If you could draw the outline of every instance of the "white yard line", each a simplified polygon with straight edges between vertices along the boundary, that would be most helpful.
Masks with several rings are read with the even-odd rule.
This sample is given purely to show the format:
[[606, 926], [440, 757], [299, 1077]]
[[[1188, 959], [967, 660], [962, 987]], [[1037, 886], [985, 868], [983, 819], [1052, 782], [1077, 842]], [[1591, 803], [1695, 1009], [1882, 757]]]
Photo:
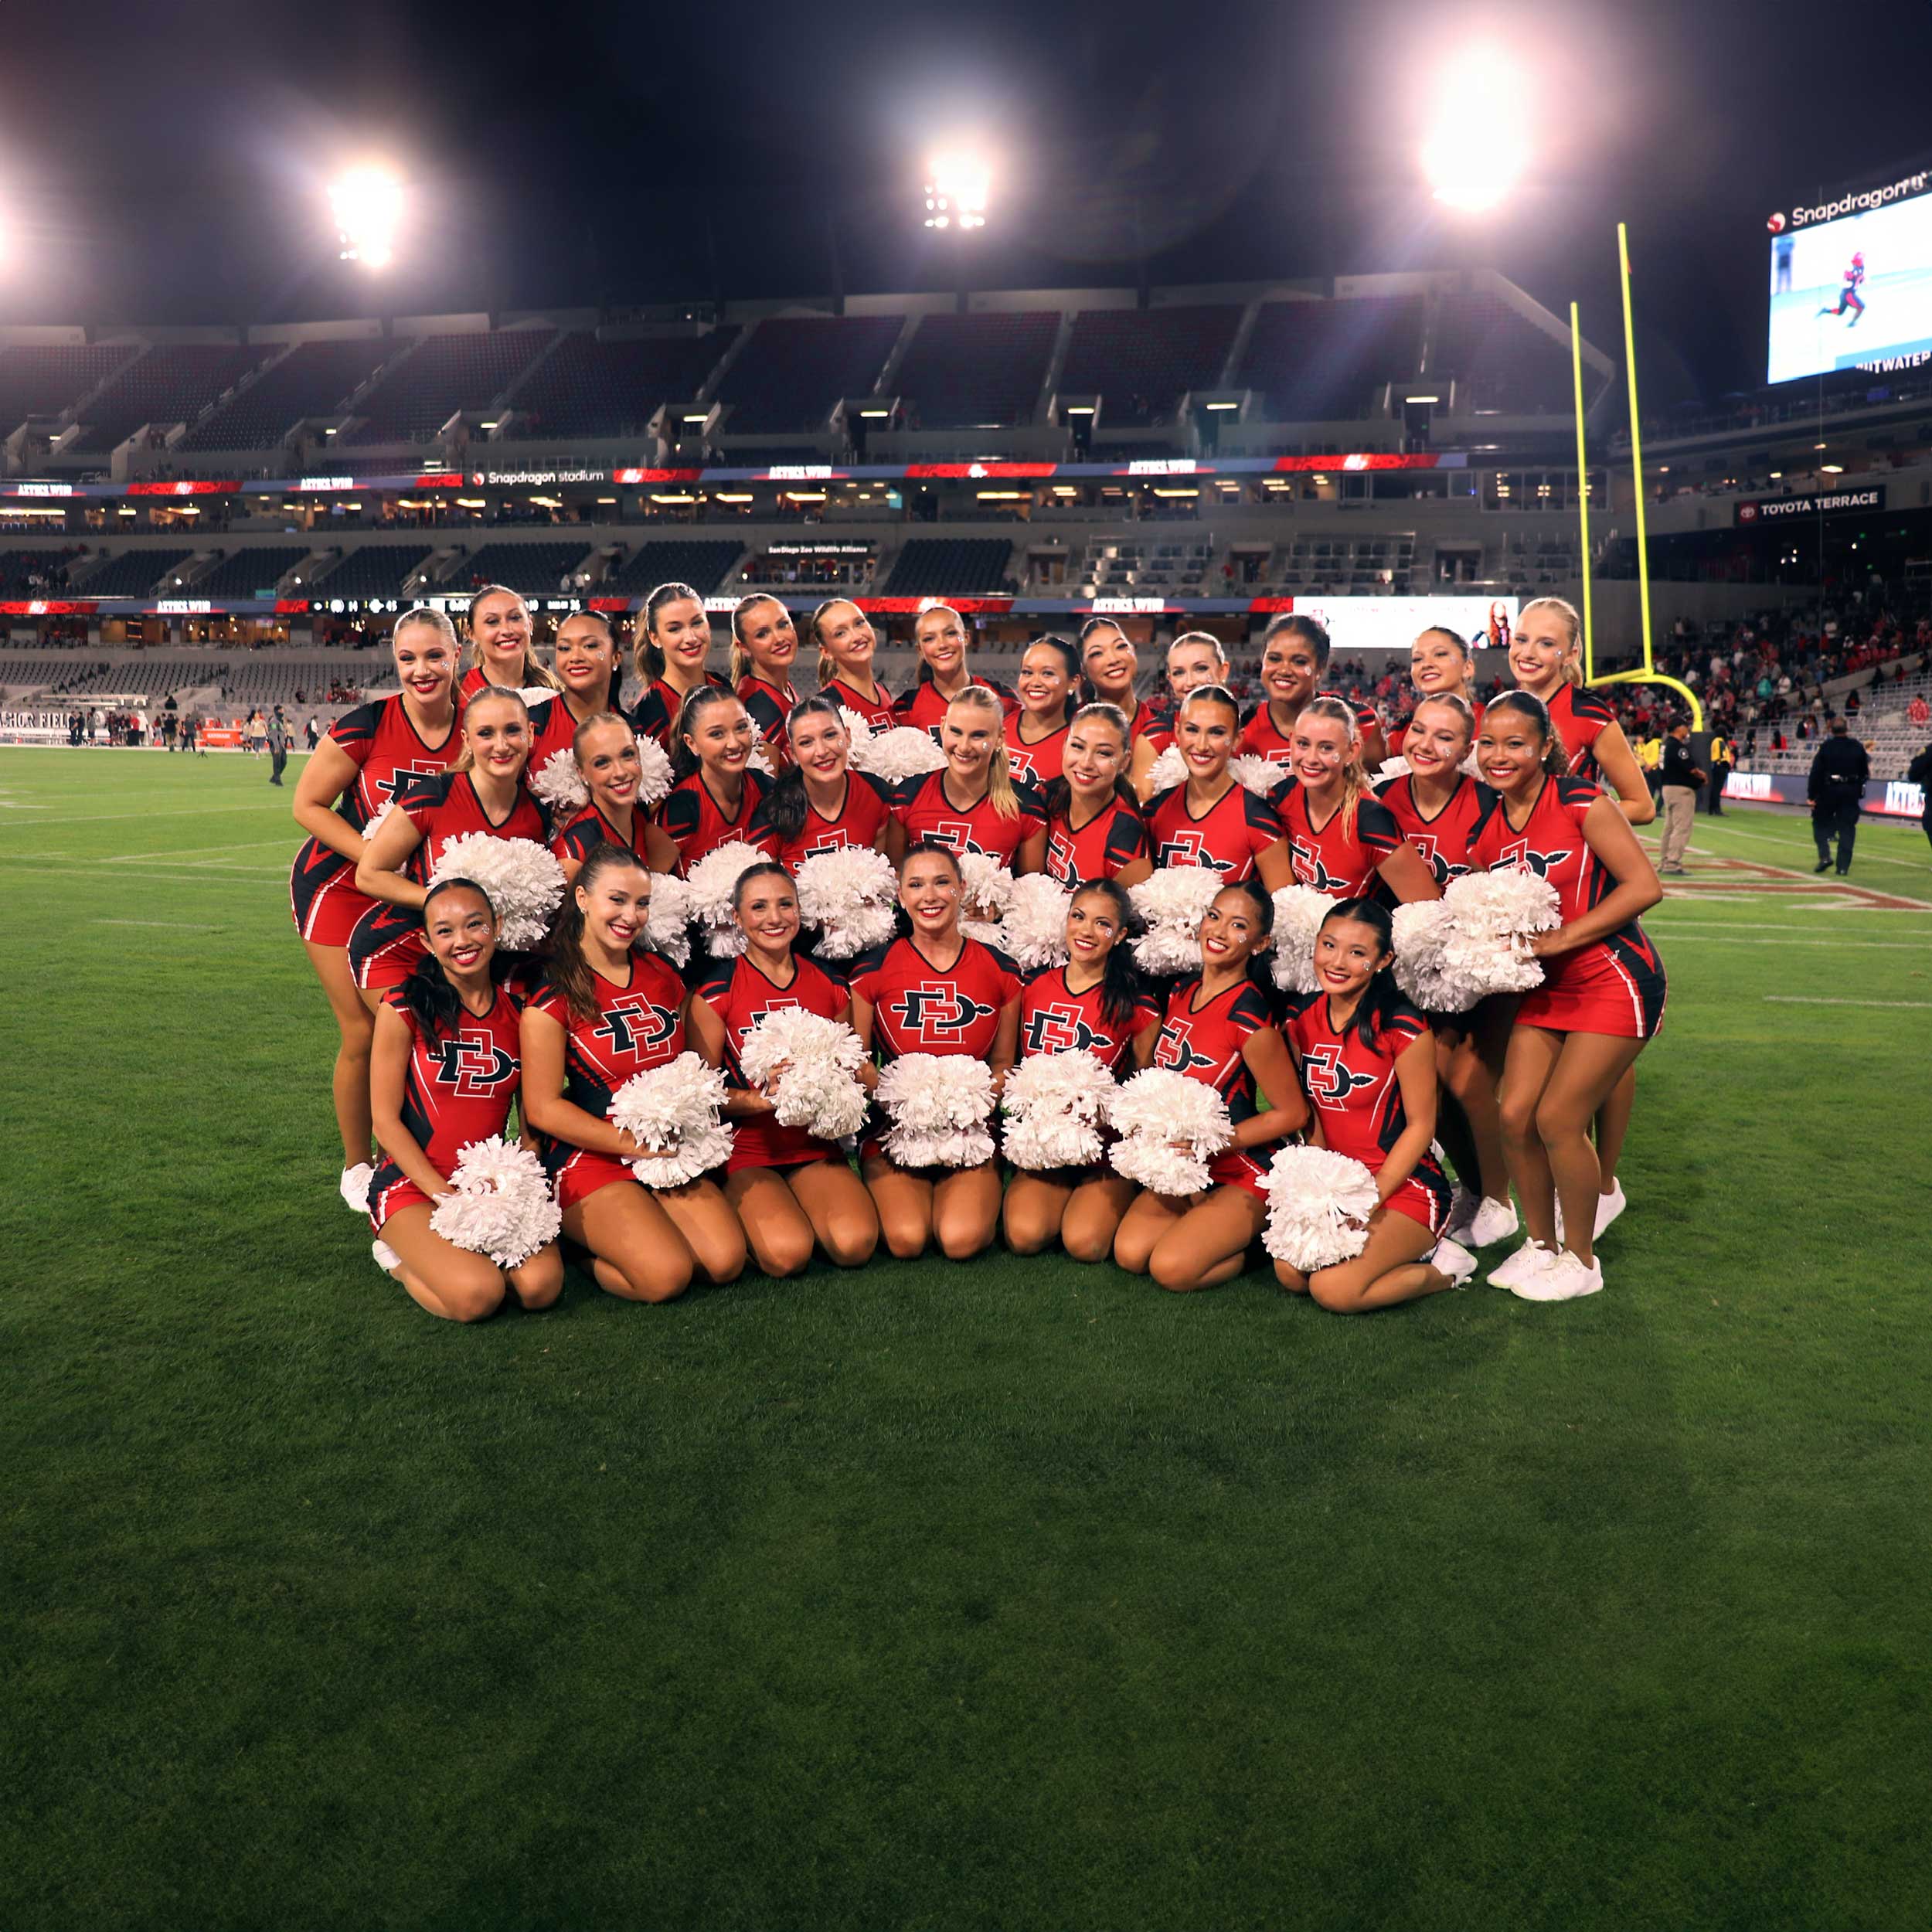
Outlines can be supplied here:
[[1723, 943], [1750, 946], [1793, 946], [1835, 949], [1841, 947], [1853, 949], [1903, 950], [1923, 954], [1928, 950], [1925, 940], [1882, 941], [1828, 938], [1798, 939], [1763, 939], [1659, 927], [1659, 932], [1668, 932], [1673, 943], [1680, 940], [1688, 943]]
[[1932, 1009], [1932, 1001], [1890, 1001], [1817, 996], [1778, 995], [1764, 995], [1765, 1003], [1791, 1003], [1890, 1009]]
[[118, 927], [133, 927], [201, 931], [213, 931], [224, 930], [217, 926], [200, 923], [109, 918], [95, 918], [90, 923]]

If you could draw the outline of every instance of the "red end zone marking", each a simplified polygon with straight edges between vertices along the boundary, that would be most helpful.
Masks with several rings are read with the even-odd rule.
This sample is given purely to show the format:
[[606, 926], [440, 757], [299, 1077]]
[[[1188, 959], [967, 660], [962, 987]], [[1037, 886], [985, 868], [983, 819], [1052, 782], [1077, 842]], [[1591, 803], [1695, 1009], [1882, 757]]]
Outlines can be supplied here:
[[1690, 877], [1663, 879], [1666, 898], [1696, 899], [1702, 895], [1729, 896], [1736, 894], [1832, 901], [1842, 909], [1924, 910], [1932, 907], [1932, 902], [1874, 891], [1832, 875], [1810, 875], [1759, 862], [1726, 858], [1699, 861], [1698, 871]]

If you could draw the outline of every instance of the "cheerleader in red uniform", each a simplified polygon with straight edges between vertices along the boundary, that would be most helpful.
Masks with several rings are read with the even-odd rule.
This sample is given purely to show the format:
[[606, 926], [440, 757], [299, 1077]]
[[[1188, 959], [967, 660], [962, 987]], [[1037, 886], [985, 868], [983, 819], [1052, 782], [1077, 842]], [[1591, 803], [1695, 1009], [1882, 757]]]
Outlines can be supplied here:
[[1283, 1026], [1315, 1115], [1317, 1143], [1367, 1166], [1376, 1177], [1379, 1204], [1367, 1219], [1367, 1244], [1355, 1259], [1304, 1274], [1283, 1260], [1275, 1262], [1277, 1281], [1334, 1312], [1366, 1313], [1461, 1284], [1475, 1272], [1475, 1258], [1443, 1236], [1451, 1193], [1430, 1150], [1437, 1097], [1434, 1049], [1427, 1018], [1402, 998], [1391, 971], [1393, 954], [1389, 912], [1367, 899], [1341, 900], [1319, 928], [1314, 957], [1318, 991], [1291, 997]]
[[308, 835], [297, 853], [291, 876], [291, 904], [295, 926], [337, 1022], [339, 1039], [332, 1077], [334, 1106], [344, 1154], [341, 1190], [346, 1202], [360, 1213], [366, 1205], [372, 1131], [369, 1087], [373, 1015], [356, 988], [348, 944], [358, 920], [375, 905], [354, 883], [367, 831], [402, 782], [445, 769], [461, 755], [461, 700], [454, 696], [460, 652], [451, 624], [440, 612], [417, 607], [402, 614], [393, 628], [390, 642], [401, 692], [349, 712], [335, 722], [308, 760], [295, 787], [292, 815]]
[[733, 639], [730, 662], [730, 682], [752, 719], [755, 729], [777, 764], [787, 755], [784, 732], [785, 719], [800, 698], [791, 680], [799, 645], [791, 611], [779, 599], [765, 593], [741, 598], [733, 611], [731, 623]]
[[557, 629], [556, 648], [556, 696], [547, 701], [530, 700], [532, 743], [529, 769], [534, 778], [556, 755], [573, 756], [577, 731], [587, 719], [617, 710], [622, 677], [616, 642], [607, 619], [595, 612], [578, 612], [564, 619]]
[[920, 662], [915, 685], [893, 702], [894, 723], [937, 732], [952, 700], [975, 686], [992, 692], [998, 699], [1003, 715], [1010, 716], [1019, 707], [1013, 694], [994, 682], [971, 675], [968, 667], [969, 633], [964, 618], [950, 605], [934, 604], [920, 614], [915, 623], [914, 641]]
[[607, 712], [591, 717], [577, 728], [572, 750], [576, 767], [590, 794], [589, 801], [555, 834], [549, 844], [568, 880], [573, 880], [583, 862], [599, 844], [607, 844], [636, 853], [657, 873], [675, 872], [679, 857], [676, 848], [637, 801], [641, 777], [638, 738], [622, 716]]
[[1039, 789], [1060, 776], [1072, 711], [1089, 696], [1073, 647], [1062, 638], [1048, 636], [1032, 641], [1024, 654], [1017, 684], [1019, 709], [1006, 719], [1005, 733], [1009, 767], [1016, 779]]
[[[1532, 949], [1544, 966], [1544, 983], [1521, 996], [1509, 1037], [1499, 1097], [1509, 1166], [1530, 1239], [1492, 1277], [1527, 1300], [1560, 1300], [1596, 1291], [1604, 1283], [1593, 1249], [1601, 1169], [1589, 1131], [1593, 1117], [1662, 1023], [1666, 987], [1662, 961], [1637, 919], [1663, 896], [1654, 869], [1621, 811], [1594, 786], [1563, 775], [1568, 757], [1546, 707], [1531, 693], [1508, 692], [1487, 707], [1478, 744], [1478, 762], [1500, 801], [1475, 835], [1471, 862], [1488, 869], [1525, 866], [1557, 890], [1563, 925], [1535, 937]], [[1557, 1203], [1563, 1208], [1563, 1252], [1556, 1251]]]
[[787, 762], [766, 793], [750, 827], [749, 839], [791, 872], [815, 853], [853, 848], [883, 850], [890, 819], [894, 789], [883, 781], [850, 768], [851, 741], [837, 698], [828, 692], [799, 701], [787, 719]]
[[663, 958], [640, 949], [647, 927], [653, 876], [633, 855], [604, 845], [592, 852], [564, 900], [545, 986], [524, 1010], [521, 1029], [525, 1118], [542, 1138], [545, 1163], [554, 1181], [565, 1236], [590, 1252], [594, 1277], [605, 1291], [625, 1299], [658, 1303], [679, 1295], [696, 1275], [721, 1284], [736, 1278], [746, 1257], [744, 1233], [723, 1192], [709, 1176], [672, 1189], [646, 1189], [627, 1163], [645, 1151], [607, 1118], [611, 1098], [631, 1077], [672, 1060], [685, 1050], [687, 992]]
[[[1414, 697], [1410, 704], [1410, 715], [1426, 699], [1445, 696], [1458, 697], [1468, 706], [1475, 720], [1479, 723], [1482, 709], [1475, 692], [1475, 660], [1466, 641], [1458, 634], [1444, 627], [1430, 626], [1419, 634], [1412, 647], [1410, 673]], [[1388, 747], [1392, 756], [1404, 756], [1406, 722], [1388, 733]]]
[[502, 585], [490, 585], [476, 592], [471, 600], [466, 624], [471, 658], [460, 686], [460, 695], [466, 699], [488, 685], [516, 690], [559, 689], [558, 679], [538, 662], [533, 648], [532, 622], [527, 605], [519, 594]]
[[876, 636], [864, 612], [850, 599], [833, 599], [819, 605], [810, 618], [810, 633], [819, 651], [818, 676], [821, 691], [857, 713], [874, 730], [890, 728], [895, 723], [891, 696], [874, 677]]
[[674, 736], [679, 715], [687, 699], [702, 687], [730, 689], [725, 678], [706, 668], [712, 644], [711, 625], [702, 597], [688, 585], [674, 582], [659, 585], [651, 591], [637, 619], [634, 634], [634, 668], [645, 690], [629, 717], [639, 736], [652, 736], [666, 752], [675, 752]]
[[[1411, 770], [1376, 787], [1376, 797], [1394, 819], [1406, 842], [1422, 855], [1439, 888], [1472, 869], [1470, 852], [1476, 831], [1497, 803], [1495, 792], [1461, 769], [1473, 747], [1476, 723], [1470, 706], [1461, 695], [1447, 692], [1420, 699], [1410, 721], [1405, 750]], [[1519, 1223], [1511, 1200], [1493, 1070], [1480, 1050], [1471, 1013], [1431, 1014], [1428, 1015], [1436, 1042], [1438, 1080], [1454, 1104], [1440, 1110], [1437, 1132], [1464, 1185], [1452, 1209], [1449, 1232], [1458, 1240], [1481, 1248], [1515, 1233]]]
[[1152, 1049], [1151, 1063], [1213, 1086], [1226, 1102], [1236, 1128], [1233, 1144], [1212, 1163], [1210, 1188], [1188, 1199], [1165, 1197], [1143, 1189], [1128, 1207], [1114, 1240], [1114, 1260], [1131, 1274], [1149, 1274], [1163, 1287], [1180, 1293], [1219, 1285], [1237, 1276], [1265, 1223], [1267, 1170], [1275, 1145], [1304, 1125], [1309, 1113], [1287, 1049], [1272, 1018], [1269, 995], [1249, 968], [1273, 930], [1273, 904], [1260, 883], [1251, 879], [1222, 889], [1204, 917], [1201, 934], [1202, 972], [1173, 988]]
[[[1166, 650], [1164, 670], [1166, 698], [1156, 709], [1155, 720], [1147, 740], [1157, 758], [1175, 742], [1175, 727], [1181, 704], [1196, 690], [1213, 686], [1226, 689], [1230, 675], [1230, 665], [1220, 641], [1207, 632], [1187, 632], [1175, 637]], [[1136, 790], [1145, 802], [1155, 788], [1151, 776], [1152, 759], [1135, 775]]]
[[[1161, 1018], [1160, 1006], [1140, 980], [1128, 942], [1134, 920], [1126, 893], [1117, 882], [1097, 879], [1078, 888], [1069, 904], [1066, 965], [1042, 969], [1027, 979], [1019, 998], [1019, 1058], [1076, 1050], [1088, 1051], [1123, 1079], [1148, 1063]], [[1138, 1190], [1102, 1162], [1090, 1168], [1014, 1172], [1006, 1190], [1002, 1217], [1006, 1245], [1015, 1253], [1043, 1252], [1057, 1236], [1070, 1259], [1094, 1264], [1107, 1258], [1122, 1217]]]
[[1404, 838], [1392, 814], [1369, 792], [1358, 722], [1346, 702], [1324, 694], [1304, 706], [1293, 729], [1293, 773], [1274, 797], [1290, 853], [1294, 882], [1340, 900], [1362, 896], [1379, 882], [1399, 903], [1438, 899], [1441, 893], [1427, 862]]
[[1139, 883], [1151, 872], [1146, 826], [1126, 775], [1129, 730], [1124, 714], [1113, 704], [1103, 702], [1086, 706], [1076, 713], [1069, 728], [1061, 776], [1046, 786], [1043, 799], [1048, 823], [1046, 869], [1060, 883], [1072, 886], [1089, 879], [1114, 879], [1124, 888]]
[[985, 688], [969, 687], [946, 709], [939, 738], [948, 762], [944, 770], [907, 779], [896, 791], [886, 850], [896, 860], [922, 840], [938, 842], [960, 855], [974, 852], [991, 856], [1017, 877], [1043, 869], [1047, 837], [1045, 807], [1032, 788], [1014, 783], [1008, 764], [999, 699]]
[[706, 685], [686, 699], [677, 723], [672, 768], [677, 781], [659, 808], [658, 825], [677, 849], [680, 876], [688, 876], [692, 867], [710, 852], [734, 841], [750, 842], [752, 824], [769, 782], [748, 764], [756, 733], [744, 705], [729, 690]]
[[530, 743], [529, 712], [517, 690], [494, 686], [468, 699], [462, 718], [463, 752], [450, 770], [415, 781], [398, 791], [393, 807], [367, 840], [355, 873], [357, 888], [376, 903], [357, 922], [348, 947], [357, 984], [372, 1011], [382, 993], [406, 979], [423, 950], [420, 910], [437, 862], [446, 845], [471, 833], [546, 844], [549, 833], [543, 811], [524, 784]]
[[1175, 714], [1175, 740], [1190, 773], [1185, 782], [1159, 794], [1149, 804], [1146, 815], [1152, 869], [1192, 866], [1213, 867], [1233, 883], [1257, 874], [1270, 893], [1294, 882], [1287, 850], [1275, 808], [1238, 783], [1228, 770], [1239, 733], [1239, 710], [1231, 694], [1219, 685], [1206, 685], [1189, 692]]
[[1362, 762], [1371, 770], [1382, 764], [1389, 755], [1380, 725], [1372, 709], [1317, 689], [1330, 659], [1332, 645], [1326, 630], [1311, 617], [1285, 613], [1273, 618], [1265, 631], [1260, 679], [1267, 696], [1245, 721], [1238, 748], [1242, 753], [1262, 757], [1287, 769], [1293, 761], [1292, 733], [1304, 708], [1318, 695], [1345, 706], [1354, 718], [1362, 742]]
[[1082, 669], [1098, 701], [1115, 706], [1126, 719], [1132, 763], [1127, 775], [1138, 796], [1144, 795], [1144, 782], [1160, 748], [1152, 740], [1167, 728], [1162, 715], [1136, 695], [1139, 666], [1135, 648], [1115, 621], [1104, 617], [1087, 618], [1078, 634]]
[[[1011, 960], [959, 931], [962, 885], [957, 859], [950, 848], [927, 840], [914, 845], [900, 862], [900, 901], [911, 932], [855, 961], [851, 981], [853, 1028], [881, 1065], [907, 1053], [963, 1055], [988, 1063], [994, 1074], [995, 1097], [1015, 1056], [1022, 980]], [[887, 1157], [876, 1134], [865, 1141], [861, 1172], [872, 1194], [887, 1247], [899, 1258], [914, 1258], [932, 1242], [950, 1259], [966, 1260], [983, 1250], [992, 1240], [1001, 1207], [1001, 1182], [995, 1161], [971, 1168], [903, 1169]], [[878, 1069], [869, 1065], [861, 1077], [875, 1086]]]
[[747, 948], [737, 959], [721, 961], [695, 992], [686, 1015], [692, 1043], [710, 1066], [724, 1067], [731, 1086], [726, 1111], [735, 1126], [724, 1190], [761, 1270], [780, 1278], [802, 1272], [816, 1246], [840, 1267], [859, 1267], [870, 1260], [877, 1244], [879, 1224], [871, 1196], [838, 1145], [775, 1121], [774, 1092], [749, 1083], [740, 1062], [745, 1043], [764, 1013], [797, 1008], [837, 1021], [850, 1021], [851, 993], [815, 962], [794, 953], [800, 925], [796, 889], [783, 866], [768, 863], [748, 869], [736, 883], [733, 910]]
[[509, 1292], [526, 1309], [548, 1308], [563, 1286], [562, 1257], [553, 1242], [509, 1270], [437, 1235], [430, 1223], [438, 1198], [447, 1192], [463, 1148], [504, 1132], [520, 1080], [519, 1017], [513, 997], [492, 977], [497, 923], [486, 895], [470, 881], [453, 880], [430, 889], [423, 906], [424, 955], [376, 1014], [372, 1083], [376, 1129], [383, 1154], [369, 1186], [369, 1209], [379, 1261], [421, 1306], [444, 1319], [473, 1322], [495, 1312]]

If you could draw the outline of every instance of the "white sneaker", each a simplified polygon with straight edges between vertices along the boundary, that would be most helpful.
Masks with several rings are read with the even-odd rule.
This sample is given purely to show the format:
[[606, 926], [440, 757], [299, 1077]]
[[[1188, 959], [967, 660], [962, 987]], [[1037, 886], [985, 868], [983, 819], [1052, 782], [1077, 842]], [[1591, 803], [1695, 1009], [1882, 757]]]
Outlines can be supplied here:
[[1489, 1271], [1488, 1278], [1492, 1285], [1515, 1291], [1519, 1284], [1553, 1263], [1558, 1250], [1540, 1245], [1532, 1239], [1528, 1240]]
[[1478, 1203], [1465, 1233], [1459, 1237], [1472, 1247], [1481, 1248], [1492, 1246], [1517, 1233], [1520, 1223], [1514, 1203], [1506, 1198], [1499, 1201], [1485, 1196]]
[[1480, 1266], [1477, 1257], [1457, 1241], [1445, 1235], [1439, 1242], [1429, 1264], [1447, 1277], [1458, 1290], [1466, 1288]]
[[1444, 1236], [1461, 1241], [1468, 1233], [1481, 1204], [1481, 1197], [1459, 1184], [1454, 1190], [1450, 1215], [1444, 1226]]
[[338, 1182], [338, 1189], [345, 1202], [353, 1212], [366, 1215], [369, 1207], [369, 1194], [373, 1176], [372, 1165], [365, 1162], [345, 1168]]
[[1628, 1204], [1626, 1197], [1620, 1183], [1614, 1182], [1611, 1192], [1599, 1195], [1596, 1209], [1594, 1238], [1600, 1238], [1624, 1210]]
[[379, 1238], [372, 1242], [372, 1255], [377, 1265], [386, 1273], [393, 1274], [402, 1264], [400, 1258], [393, 1249]]
[[1528, 1279], [1516, 1284], [1512, 1291], [1521, 1299], [1543, 1302], [1563, 1301], [1594, 1294], [1604, 1287], [1600, 1263], [1585, 1264], [1573, 1253], [1565, 1250], [1553, 1261]]

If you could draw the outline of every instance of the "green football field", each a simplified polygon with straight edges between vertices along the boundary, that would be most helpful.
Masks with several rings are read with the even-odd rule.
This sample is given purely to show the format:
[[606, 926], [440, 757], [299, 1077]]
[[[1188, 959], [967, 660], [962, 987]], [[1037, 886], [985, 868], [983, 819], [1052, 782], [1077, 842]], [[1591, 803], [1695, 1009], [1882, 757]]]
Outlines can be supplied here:
[[0, 957], [12, 998], [5, 1054], [4, 1592], [0, 1926], [1466, 1927], [1923, 1927], [1932, 1893], [1925, 1820], [1932, 1704], [1932, 1301], [1925, 1122], [1932, 1081], [1932, 852], [1917, 825], [1866, 825], [1849, 890], [1813, 878], [1807, 825], [1757, 812], [1699, 821], [1694, 873], [1651, 918], [1672, 981], [1666, 1030], [1642, 1060], [1624, 1218], [1604, 1242], [1605, 1293], [1546, 1308], [1482, 1288], [1352, 1321], [1281, 1295], [1262, 1273], [1191, 1300], [1057, 1260], [898, 1264], [698, 1293], [661, 1309], [615, 1302], [574, 1272], [556, 1309], [460, 1329], [428, 1318], [372, 1266], [367, 1226], [340, 1205], [327, 1081], [334, 1031], [287, 919], [288, 798], [248, 757], [0, 751]]

